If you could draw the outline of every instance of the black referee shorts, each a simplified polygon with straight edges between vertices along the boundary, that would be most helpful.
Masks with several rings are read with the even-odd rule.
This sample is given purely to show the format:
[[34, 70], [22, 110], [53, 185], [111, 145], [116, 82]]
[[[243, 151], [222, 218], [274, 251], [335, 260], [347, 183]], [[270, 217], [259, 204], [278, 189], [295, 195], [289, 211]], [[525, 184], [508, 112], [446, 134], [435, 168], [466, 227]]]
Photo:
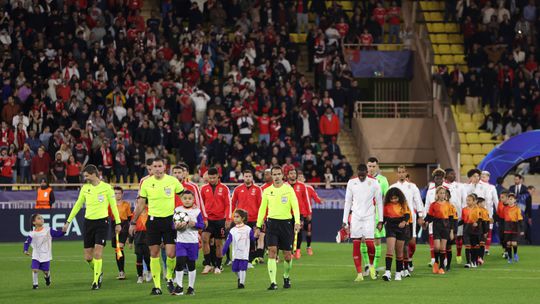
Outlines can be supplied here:
[[166, 217], [159, 217], [149, 216], [146, 224], [147, 232], [146, 230], [147, 238], [147, 242], [148, 246], [159, 245], [163, 242], [165, 244], [175, 244], [176, 231], [173, 226], [173, 215]]
[[269, 247], [273, 246], [277, 246], [279, 250], [287, 251], [291, 251], [294, 239], [294, 223], [293, 219], [282, 220], [274, 219], [269, 218], [267, 221], [266, 234], [265, 234], [267, 246]]
[[84, 224], [83, 234], [84, 242], [84, 248], [92, 248], [98, 245], [105, 246], [109, 227], [109, 222], [108, 218], [104, 218], [100, 219], [93, 220], [85, 219]]

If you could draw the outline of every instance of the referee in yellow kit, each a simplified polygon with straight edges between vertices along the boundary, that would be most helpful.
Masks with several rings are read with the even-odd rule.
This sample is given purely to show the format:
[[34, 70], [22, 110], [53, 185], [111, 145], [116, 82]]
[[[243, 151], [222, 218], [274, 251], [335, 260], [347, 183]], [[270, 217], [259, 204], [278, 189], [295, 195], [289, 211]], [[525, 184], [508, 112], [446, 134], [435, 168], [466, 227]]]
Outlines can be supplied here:
[[148, 207], [148, 219], [146, 223], [147, 242], [150, 252], [150, 270], [152, 274], [154, 285], [150, 295], [161, 295], [161, 277], [160, 248], [161, 243], [165, 244], [165, 248], [167, 257], [166, 263], [167, 269], [166, 277], [168, 291], [172, 294], [174, 289], [173, 276], [176, 263], [175, 241], [176, 235], [176, 231], [174, 228], [173, 217], [175, 206], [175, 195], [181, 193], [184, 189], [181, 183], [175, 177], [165, 174], [166, 167], [164, 159], [160, 158], [154, 158], [152, 165], [152, 171], [153, 175], [145, 179], [140, 186], [139, 196], [129, 230], [131, 235], [135, 232], [136, 224], [138, 218], [147, 205]]
[[102, 259], [102, 254], [106, 241], [109, 228], [108, 215], [108, 208], [110, 207], [115, 220], [115, 233], [121, 232], [121, 222], [116, 203], [115, 195], [112, 186], [100, 180], [98, 169], [93, 165], [88, 165], [83, 169], [83, 174], [86, 184], [82, 186], [77, 200], [71, 211], [63, 228], [63, 232], [66, 232], [70, 223], [73, 220], [84, 204], [86, 205], [83, 235], [84, 239], [84, 252], [85, 258], [94, 273], [92, 286], [92, 290], [100, 290], [103, 276], [102, 269], [103, 262]]
[[[300, 222], [299, 205], [294, 190], [290, 185], [283, 182], [283, 172], [281, 166], [274, 166], [271, 170], [273, 184], [263, 191], [262, 200], [258, 215], [257, 224], [255, 230], [255, 237], [259, 237], [258, 236], [267, 214], [266, 231], [266, 241], [268, 248], [268, 271], [271, 283], [269, 290], [277, 290], [276, 278], [277, 266], [276, 258], [278, 249], [283, 251], [284, 257], [284, 288], [291, 288], [289, 274], [292, 267], [292, 255], [294, 236], [301, 228]], [[291, 214], [291, 210], [294, 215], [294, 219]]]

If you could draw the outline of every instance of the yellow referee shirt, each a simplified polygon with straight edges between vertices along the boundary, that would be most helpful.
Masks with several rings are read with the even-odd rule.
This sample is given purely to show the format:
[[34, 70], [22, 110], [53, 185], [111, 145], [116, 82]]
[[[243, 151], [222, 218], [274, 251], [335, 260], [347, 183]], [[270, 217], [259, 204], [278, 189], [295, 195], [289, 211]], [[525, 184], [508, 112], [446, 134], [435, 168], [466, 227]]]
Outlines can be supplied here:
[[80, 210], [84, 204], [86, 205], [85, 218], [91, 220], [95, 220], [109, 217], [108, 216], [108, 208], [110, 205], [116, 224], [120, 224], [121, 221], [116, 203], [114, 191], [110, 184], [100, 181], [99, 185], [93, 186], [92, 184], [88, 183], [83, 186], [80, 191], [79, 196], [67, 220], [70, 223]]
[[257, 227], [262, 227], [266, 214], [269, 219], [287, 220], [292, 218], [291, 209], [294, 215], [295, 224], [300, 224], [300, 217], [298, 201], [293, 188], [288, 184], [284, 184], [278, 188], [272, 185], [264, 190], [262, 196], [262, 200], [258, 215], [257, 223]]
[[173, 215], [175, 207], [175, 194], [181, 193], [184, 189], [181, 183], [175, 177], [165, 174], [159, 181], [154, 175], [144, 180], [140, 188], [139, 197], [147, 199], [148, 209], [148, 215], [156, 217], [167, 217]]

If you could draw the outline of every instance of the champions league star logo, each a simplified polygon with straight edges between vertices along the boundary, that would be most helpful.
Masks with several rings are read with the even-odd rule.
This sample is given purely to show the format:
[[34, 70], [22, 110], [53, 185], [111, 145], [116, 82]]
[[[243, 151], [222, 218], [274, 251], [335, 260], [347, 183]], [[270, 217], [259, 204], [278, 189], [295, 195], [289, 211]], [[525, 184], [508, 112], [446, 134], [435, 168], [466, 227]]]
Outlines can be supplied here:
[[171, 191], [172, 193], [171, 188], [167, 187], [164, 189], [166, 196], [171, 196]]
[[103, 203], [105, 199], [103, 195], [101, 194], [99, 194], [98, 197], [98, 201], [101, 203]]

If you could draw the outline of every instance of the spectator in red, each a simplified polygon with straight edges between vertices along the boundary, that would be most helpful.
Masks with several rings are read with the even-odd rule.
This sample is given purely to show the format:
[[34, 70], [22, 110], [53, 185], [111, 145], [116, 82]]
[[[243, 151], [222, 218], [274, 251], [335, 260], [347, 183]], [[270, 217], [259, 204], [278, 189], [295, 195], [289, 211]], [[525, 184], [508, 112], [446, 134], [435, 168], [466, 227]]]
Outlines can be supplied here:
[[263, 142], [264, 141], [268, 144], [270, 144], [270, 122], [271, 120], [267, 113], [263, 113], [262, 116], [257, 117], [258, 124], [259, 128], [259, 144]]
[[[6, 147], [2, 147], [0, 153], [0, 184], [11, 184], [13, 181], [13, 165], [14, 167], [16, 161], [16, 157], [13, 155], [9, 155], [8, 152], [8, 148]], [[5, 191], [9, 188], [5, 187], [4, 189]]]
[[75, 184], [80, 183], [80, 176], [81, 168], [82, 166], [80, 162], [76, 161], [74, 156], [70, 155], [67, 163], [66, 170], [66, 177], [67, 183], [71, 184]]
[[7, 100], [8, 100], [7, 104], [4, 104], [2, 109], [1, 116], [2, 121], [8, 122], [12, 122], [13, 121], [13, 117], [20, 113], [21, 112], [21, 108], [18, 103], [15, 102], [15, 98], [13, 96], [9, 96]]
[[400, 17], [401, 12], [400, 8], [397, 4], [396, 1], [392, 1], [392, 3], [389, 9], [388, 8], [388, 13], [389, 19], [388, 17], [389, 29], [389, 39], [388, 43], [400, 43], [400, 39], [399, 37], [401, 20]]
[[364, 29], [362, 34], [360, 36], [360, 41], [361, 45], [365, 46], [369, 46], [373, 44], [373, 37], [369, 32], [367, 29]]
[[319, 128], [320, 126], [320, 133], [324, 137], [326, 142], [330, 142], [332, 137], [338, 135], [340, 131], [339, 119], [337, 115], [336, 115], [331, 107], [327, 107], [324, 115], [320, 117]]
[[344, 17], [341, 17], [339, 22], [337, 23], [335, 27], [339, 33], [341, 37], [342, 38], [343, 38], [348, 34], [349, 30], [349, 24], [346, 22]]
[[12, 144], [14, 143], [15, 137], [14, 139], [14, 134], [12, 130], [6, 121], [2, 121], [1, 123], [0, 136], [0, 147], [7, 147]]
[[33, 181], [37, 183], [39, 181], [44, 178], [47, 180], [51, 162], [51, 160], [47, 152], [45, 152], [45, 148], [46, 147], [42, 146], [38, 149], [38, 153], [32, 158], [31, 169], [32, 177]]

